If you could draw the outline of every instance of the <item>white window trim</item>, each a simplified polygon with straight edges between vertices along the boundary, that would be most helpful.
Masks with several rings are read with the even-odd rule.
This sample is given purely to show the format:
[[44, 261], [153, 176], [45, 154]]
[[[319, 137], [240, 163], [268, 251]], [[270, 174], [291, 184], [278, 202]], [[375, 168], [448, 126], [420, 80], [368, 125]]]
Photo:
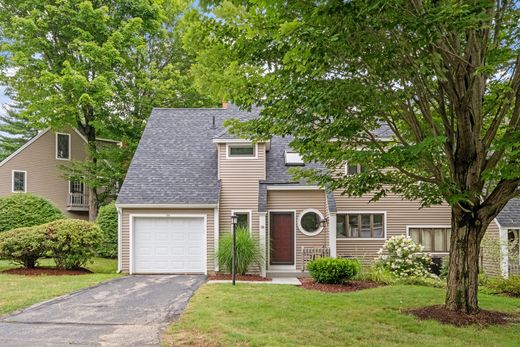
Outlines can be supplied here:
[[[27, 171], [23, 170], [12, 170], [12, 176], [11, 185], [11, 189], [12, 193], [26, 193], [27, 191], [27, 184], [28, 186], [27, 177]], [[15, 172], [20, 172], [24, 173], [24, 190], [22, 191], [15, 191], [14, 188], [14, 180]]]
[[[226, 159], [233, 160], [245, 160], [258, 159], [258, 143], [253, 144], [249, 142], [244, 142], [246, 143], [227, 143], [226, 146]], [[230, 147], [243, 147], [247, 146], [248, 147], [252, 145], [253, 146], [254, 154], [254, 156], [230, 156]]]
[[320, 210], [315, 209], [311, 208], [310, 209], [306, 209], [300, 212], [298, 218], [298, 227], [301, 233], [302, 233], [307, 236], [316, 236], [320, 234], [324, 228], [323, 224], [320, 224], [319, 228], [315, 231], [313, 232], [309, 232], [305, 230], [302, 226], [301, 221], [303, 216], [307, 213], [311, 212], [315, 213], [319, 216], [321, 220], [324, 220], [324, 217]]
[[[383, 219], [384, 237], [382, 238], [358, 238], [340, 237], [336, 237], [337, 242], [338, 241], [383, 241], [387, 239], [387, 211], [337, 211], [336, 216], [340, 215], [351, 214], [383, 214]], [[337, 233], [337, 227], [336, 229], [336, 235]]]
[[129, 214], [128, 219], [129, 217], [129, 273], [130, 275], [134, 273], [134, 242], [134, 218], [173, 218], [177, 217], [184, 218], [200, 218], [204, 220], [204, 261], [204, 274], [207, 275], [208, 274], [207, 267], [207, 259], [208, 253], [207, 244], [208, 222], [207, 214], [179, 214], [173, 213], [159, 214], [155, 214], [140, 213], [138, 214]]
[[345, 162], [344, 169], [344, 174], [348, 176], [353, 176], [360, 173], [361, 171], [361, 167], [362, 165], [358, 163], [357, 165], [356, 163], [357, 167], [357, 171], [359, 171], [355, 174], [349, 174], [348, 171], [348, 166], [349, 166], [348, 162]]
[[[252, 229], [252, 210], [231, 210], [231, 212], [230, 216], [231, 216], [237, 213], [241, 213], [242, 214], [247, 213], [248, 215], [248, 220], [250, 236], [251, 235], [253, 234]], [[231, 224], [231, 229], [232, 227], [232, 222]]]
[[[296, 242], [297, 216], [297, 211], [288, 209], [271, 209], [273, 210], [268, 210], [267, 215], [267, 233], [268, 237], [267, 244], [267, 264], [268, 270], [281, 271], [292, 270], [296, 270], [297, 256]], [[293, 229], [294, 241], [293, 248], [294, 246], [293, 259], [293, 265], [270, 265], [271, 242], [270, 238], [271, 224], [270, 226], [271, 215], [270, 217], [271, 212], [284, 212], [293, 213]]]
[[[55, 156], [56, 160], [60, 160], [69, 161], [71, 158], [71, 135], [67, 133], [62, 133], [56, 132], [55, 135]], [[58, 136], [60, 135], [64, 135], [68, 136], [68, 158], [59, 158], [58, 155]]]
[[[441, 229], [447, 229], [445, 228], [451, 229], [451, 225], [433, 225], [429, 224], [431, 225], [406, 225], [406, 236], [411, 238], [410, 233], [410, 229], [418, 228], [431, 229], [436, 229], [434, 228]], [[427, 253], [432, 254], [440, 254], [444, 255], [449, 254], [449, 250], [448, 252], [446, 252], [424, 251]]]

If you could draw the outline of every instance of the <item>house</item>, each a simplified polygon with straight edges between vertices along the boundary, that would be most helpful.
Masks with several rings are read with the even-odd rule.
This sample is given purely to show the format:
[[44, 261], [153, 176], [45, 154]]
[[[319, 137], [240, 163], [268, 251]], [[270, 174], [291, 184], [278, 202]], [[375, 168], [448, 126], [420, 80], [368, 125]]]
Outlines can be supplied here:
[[520, 274], [520, 198], [514, 198], [508, 202], [496, 219], [499, 227], [499, 233], [498, 238], [501, 242], [501, 268], [503, 276], [507, 277]]
[[[258, 116], [258, 110], [243, 112], [232, 106], [225, 108], [203, 109], [154, 109], [149, 120], [120, 191], [116, 204], [119, 214], [119, 270], [128, 273], [212, 273], [219, 270], [215, 255], [220, 237], [232, 229], [231, 214], [237, 214], [239, 222], [248, 226], [252, 235], [259, 243], [267, 262], [258, 271], [265, 276], [285, 275], [302, 271], [307, 259], [315, 255], [329, 254], [334, 257], [356, 257], [365, 262], [372, 261], [386, 240], [395, 235], [407, 234], [425, 246], [426, 250], [440, 256], [448, 254], [450, 230], [450, 208], [446, 205], [420, 209], [420, 202], [404, 200], [398, 196], [387, 196], [376, 202], [369, 203], [372, 196], [354, 197], [343, 196], [338, 192], [327, 192], [317, 186], [294, 181], [289, 173], [289, 168], [296, 165], [304, 165], [298, 154], [291, 150], [288, 138], [274, 137], [269, 141], [256, 143], [230, 135], [223, 127], [223, 121], [232, 118], [245, 120]], [[354, 174], [360, 169], [359, 165], [350, 165], [345, 168], [346, 174]], [[500, 235], [499, 225], [493, 222], [489, 229], [491, 234]], [[382, 128], [377, 135], [382, 138], [390, 136], [387, 129]], [[500, 266], [493, 268], [493, 264], [488, 264], [491, 271], [500, 271]]]
[[[0, 197], [15, 193], [31, 193], [47, 198], [69, 218], [89, 219], [89, 212], [87, 190], [83, 183], [76, 181], [68, 181], [63, 177], [64, 173], [61, 166], [70, 164], [72, 160], [83, 161], [86, 157], [86, 139], [76, 128], [67, 128], [62, 131], [56, 132], [50, 129], [43, 130], [0, 163]], [[100, 138], [100, 141], [108, 143], [117, 143], [115, 141]]]

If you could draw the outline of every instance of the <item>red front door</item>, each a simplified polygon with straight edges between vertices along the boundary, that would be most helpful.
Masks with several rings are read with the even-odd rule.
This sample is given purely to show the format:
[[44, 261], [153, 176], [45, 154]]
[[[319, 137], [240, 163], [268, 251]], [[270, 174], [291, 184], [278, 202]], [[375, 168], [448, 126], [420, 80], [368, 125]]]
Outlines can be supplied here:
[[294, 214], [291, 212], [270, 212], [270, 265], [294, 265]]

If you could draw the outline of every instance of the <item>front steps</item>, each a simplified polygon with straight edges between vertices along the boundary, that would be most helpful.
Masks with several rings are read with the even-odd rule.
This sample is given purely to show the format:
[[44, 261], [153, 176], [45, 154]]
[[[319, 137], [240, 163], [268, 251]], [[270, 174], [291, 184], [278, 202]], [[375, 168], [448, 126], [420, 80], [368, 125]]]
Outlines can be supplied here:
[[283, 271], [270, 270], [266, 271], [266, 277], [271, 278], [288, 278], [295, 277], [299, 278], [304, 277], [308, 277], [310, 276], [308, 272], [306, 271], [304, 272], [295, 270], [293, 271]]

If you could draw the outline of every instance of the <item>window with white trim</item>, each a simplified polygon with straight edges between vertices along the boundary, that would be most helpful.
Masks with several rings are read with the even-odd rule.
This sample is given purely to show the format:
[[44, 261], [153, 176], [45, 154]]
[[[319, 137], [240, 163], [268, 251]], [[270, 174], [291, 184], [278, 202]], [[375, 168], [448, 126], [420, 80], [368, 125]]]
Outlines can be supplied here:
[[372, 238], [377, 239], [385, 238], [385, 219], [383, 213], [372, 213], [368, 214], [362, 213], [354, 213], [350, 214], [337, 214], [337, 238], [364, 238], [368, 239]]
[[69, 134], [65, 134], [57, 133], [56, 136], [56, 158], [58, 159], [62, 159], [66, 160], [70, 159], [70, 136]]
[[233, 158], [251, 158], [256, 156], [256, 146], [253, 144], [229, 144], [228, 147], [228, 157]]
[[242, 228], [246, 229], [250, 231], [250, 213], [248, 212], [234, 212], [234, 213], [237, 217], [237, 225], [236, 223], [237, 228]]
[[313, 209], [309, 209], [301, 212], [299, 216], [298, 222], [299, 228], [304, 235], [313, 236], [319, 234], [323, 229], [323, 224], [324, 218], [320, 211]]
[[415, 243], [422, 245], [424, 247], [424, 251], [429, 252], [449, 252], [450, 246], [451, 228], [447, 228], [423, 227], [410, 227], [409, 230], [409, 235]]
[[357, 164], [353, 163], [352, 164], [348, 163], [346, 164], [345, 165], [345, 174], [348, 175], [355, 175], [360, 174], [363, 170], [363, 168], [361, 164]]
[[12, 192], [26, 192], [26, 172], [24, 171], [18, 171], [14, 170], [12, 174]]

